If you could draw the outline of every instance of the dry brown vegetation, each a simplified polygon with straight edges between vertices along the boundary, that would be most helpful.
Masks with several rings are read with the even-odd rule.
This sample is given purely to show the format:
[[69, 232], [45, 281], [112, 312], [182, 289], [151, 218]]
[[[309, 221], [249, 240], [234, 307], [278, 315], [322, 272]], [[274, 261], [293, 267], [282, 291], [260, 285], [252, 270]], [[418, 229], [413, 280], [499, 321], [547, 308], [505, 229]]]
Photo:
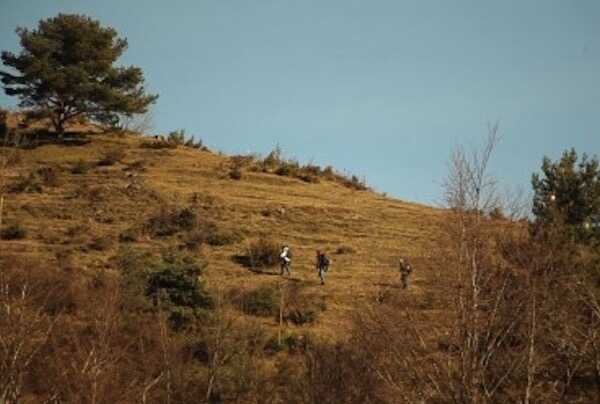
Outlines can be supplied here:
[[[180, 146], [165, 149], [144, 147], [150, 140], [139, 136], [94, 134], [86, 145], [48, 144], [25, 150], [2, 148], [3, 157], [18, 153], [20, 158], [3, 165], [4, 197], [3, 228], [18, 222], [27, 232], [27, 238], [2, 241], [2, 269], [6, 288], [31, 292], [9, 303], [27, 306], [27, 317], [36, 320], [13, 330], [23, 337], [32, 359], [6, 372], [11, 375], [2, 392], [5, 402], [35, 401], [62, 402], [201, 402], [262, 402], [266, 400], [258, 391], [270, 391], [275, 403], [289, 393], [283, 374], [287, 361], [304, 361], [300, 356], [312, 341], [345, 341], [352, 322], [352, 313], [366, 303], [376, 299], [382, 286], [395, 292], [399, 281], [392, 265], [399, 250], [420, 260], [429, 250], [439, 213], [433, 209], [390, 199], [324, 178], [317, 183], [273, 173], [245, 169], [239, 182], [229, 179], [227, 158], [199, 149]], [[191, 256], [208, 264], [201, 277], [205, 288], [219, 302], [215, 308], [192, 314], [187, 310], [155, 307], [144, 291], [143, 280], [123, 276], [122, 261], [135, 260], [128, 265], [142, 272], [150, 266], [138, 261], [183, 249]], [[294, 256], [289, 288], [280, 289], [278, 268], [261, 262], [254, 241], [268, 239], [291, 245]], [[314, 249], [337, 250], [349, 252], [336, 256], [327, 287], [320, 287], [313, 265]], [[263, 288], [276, 290], [268, 317], [248, 314], [247, 304], [256, 304], [252, 291]], [[421, 265], [412, 294], [419, 295], [427, 281], [428, 267]], [[239, 261], [251, 251], [253, 266]], [[26, 266], [31, 277], [15, 276]], [[184, 321], [185, 327], [174, 330], [174, 320]], [[36, 277], [59, 277], [61, 282], [44, 280]], [[259, 264], [261, 271], [248, 271]]]
[[[594, 266], [597, 254], [562, 237], [559, 227], [530, 232], [526, 223], [508, 222], [497, 212], [497, 195], [484, 170], [495, 140], [473, 161], [460, 151], [454, 154], [446, 189], [448, 211], [390, 199], [327, 175], [332, 170], [297, 166], [280, 158], [229, 158], [178, 143], [165, 148], [147, 146], [154, 141], [140, 136], [94, 134], [89, 143], [77, 145], [49, 144], [26, 150], [1, 147], [0, 186], [0, 227], [5, 230], [18, 225], [27, 232], [25, 238], [9, 237], [0, 242], [0, 402], [95, 403], [341, 403], [419, 403], [592, 402], [600, 393], [600, 305], [597, 292], [577, 268]], [[327, 284], [321, 287], [314, 266], [314, 251], [325, 250], [333, 260]], [[402, 290], [396, 264], [400, 255], [409, 257], [415, 269], [411, 289]], [[275, 256], [282, 244], [292, 247], [291, 277], [280, 277]], [[304, 173], [318, 179], [307, 182]]]

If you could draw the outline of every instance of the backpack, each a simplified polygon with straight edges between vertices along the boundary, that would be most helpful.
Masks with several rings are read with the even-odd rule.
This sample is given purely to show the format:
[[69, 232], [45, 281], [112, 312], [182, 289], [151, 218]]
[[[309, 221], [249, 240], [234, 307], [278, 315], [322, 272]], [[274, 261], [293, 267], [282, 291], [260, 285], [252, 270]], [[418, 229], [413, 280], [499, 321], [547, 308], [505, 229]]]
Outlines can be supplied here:
[[327, 258], [324, 254], [319, 257], [319, 267], [322, 268], [327, 271], [329, 268], [330, 262], [329, 258]]

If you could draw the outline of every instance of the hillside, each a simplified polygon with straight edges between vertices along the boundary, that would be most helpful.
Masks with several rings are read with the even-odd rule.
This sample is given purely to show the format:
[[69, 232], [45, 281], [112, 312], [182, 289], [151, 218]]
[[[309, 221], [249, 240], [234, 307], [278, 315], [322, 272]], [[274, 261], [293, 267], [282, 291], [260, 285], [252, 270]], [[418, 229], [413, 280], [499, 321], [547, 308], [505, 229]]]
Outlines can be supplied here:
[[[360, 182], [314, 166], [299, 166], [276, 153], [266, 157], [225, 156], [171, 134], [169, 139], [112, 133], [78, 136], [25, 148], [1, 148], [5, 164], [0, 172], [3, 205], [0, 258], [0, 318], [1, 378], [14, 402], [34, 403], [60, 396], [60, 402], [355, 403], [474, 402], [479, 393], [478, 376], [463, 363], [476, 363], [487, 382], [502, 386], [488, 402], [520, 402], [535, 375], [541, 402], [589, 402], [598, 396], [598, 273], [597, 244], [577, 244], [563, 228], [541, 227], [471, 210], [449, 212], [392, 199], [365, 189]], [[264, 252], [275, 264], [280, 246], [289, 244], [294, 256], [291, 276], [281, 277], [277, 267], [259, 264]], [[315, 250], [325, 250], [333, 262], [325, 285], [321, 285], [314, 268]], [[415, 269], [411, 287], [403, 290], [397, 264], [400, 256], [408, 256]], [[562, 391], [544, 389], [547, 383], [563, 383]], [[577, 371], [579, 379], [564, 379]], [[569, 340], [568, 351], [560, 346]]]
[[[251, 271], [235, 258], [243, 254], [249, 242], [262, 235], [291, 246], [293, 253], [292, 282], [316, 298], [324, 299], [327, 307], [312, 330], [329, 335], [344, 335], [338, 331], [354, 310], [375, 299], [382, 289], [400, 290], [395, 261], [400, 254], [411, 257], [415, 266], [414, 287], [401, 293], [421, 294], [433, 288], [426, 258], [430, 254], [440, 212], [435, 209], [386, 197], [370, 191], [357, 191], [336, 182], [323, 179], [316, 183], [308, 183], [295, 178], [245, 170], [241, 180], [232, 180], [228, 174], [232, 159], [206, 150], [183, 147], [159, 149], [144, 147], [152, 138], [133, 135], [94, 134], [88, 144], [72, 145], [49, 144], [28, 150], [20, 150], [15, 165], [7, 171], [8, 184], [26, 182], [31, 173], [42, 172], [50, 166], [52, 173], [49, 183], [5, 194], [4, 223], [20, 223], [28, 232], [24, 240], [2, 241], [2, 250], [15, 260], [24, 255], [52, 263], [67, 256], [77, 270], [90, 272], [114, 270], [114, 257], [121, 248], [138, 248], [156, 253], [168, 247], [181, 247], [184, 234], [180, 233], [165, 237], [153, 236], [143, 232], [132, 240], [122, 236], [133, 229], [139, 229], [164, 207], [182, 208], [189, 207], [221, 229], [237, 235], [233, 243], [219, 246], [204, 245], [194, 253], [205, 258], [208, 264], [205, 276], [209, 289], [222, 291], [247, 290], [262, 285], [276, 285], [281, 278], [277, 276], [278, 268]], [[333, 261], [327, 284], [321, 287], [314, 269], [315, 249], [326, 250]], [[112, 154], [115, 161], [99, 162]], [[275, 319], [265, 319], [266, 324], [276, 324]]]

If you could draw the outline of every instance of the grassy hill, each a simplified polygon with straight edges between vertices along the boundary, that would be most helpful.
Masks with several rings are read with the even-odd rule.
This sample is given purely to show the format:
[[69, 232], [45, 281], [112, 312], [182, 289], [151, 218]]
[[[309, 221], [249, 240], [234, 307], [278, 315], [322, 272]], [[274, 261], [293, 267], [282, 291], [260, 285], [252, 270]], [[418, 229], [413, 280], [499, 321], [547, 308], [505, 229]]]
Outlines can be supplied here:
[[[190, 208], [201, 221], [210, 221], [223, 240], [205, 244], [193, 253], [203, 257], [208, 263], [205, 277], [209, 289], [239, 293], [262, 285], [277, 286], [281, 280], [276, 269], [249, 268], [239, 261], [251, 242], [264, 235], [281, 244], [288, 244], [293, 252], [292, 277], [286, 281], [301, 289], [312, 298], [324, 301], [327, 308], [311, 329], [324, 335], [339, 336], [352, 311], [375, 299], [386, 289], [400, 293], [417, 294], [431, 293], [433, 278], [427, 263], [437, 231], [436, 224], [441, 215], [440, 210], [383, 196], [372, 191], [360, 191], [336, 181], [319, 178], [310, 183], [297, 178], [255, 171], [243, 166], [241, 180], [231, 179], [229, 173], [236, 159], [208, 151], [188, 147], [158, 148], [156, 139], [135, 135], [93, 134], [86, 142], [44, 145], [28, 150], [19, 150], [5, 174], [10, 191], [5, 195], [4, 226], [19, 223], [28, 235], [22, 240], [2, 240], [2, 251], [15, 259], [26, 256], [57, 264], [66, 260], [79, 271], [113, 271], [114, 258], [122, 248], [135, 248], [157, 253], [168, 247], [182, 248], [190, 232], [182, 231], [166, 236], [159, 236], [146, 230], [150, 219], [171, 210]], [[411, 257], [415, 268], [413, 288], [402, 292], [395, 262], [399, 254]], [[314, 269], [315, 249], [326, 250], [333, 261], [327, 284], [321, 287]], [[276, 324], [275, 319], [266, 318], [265, 325]]]
[[[389, 198], [365, 188], [358, 180], [341, 176], [331, 169], [297, 165], [274, 152], [265, 158], [221, 155], [185, 141], [134, 135], [90, 134], [25, 148], [1, 148], [4, 164], [0, 173], [3, 202], [0, 250], [1, 356], [0, 373], [4, 391], [33, 403], [60, 396], [60, 402], [320, 403], [519, 402], [535, 377], [540, 402], [590, 402], [599, 395], [598, 347], [597, 244], [577, 244], [563, 228], [536, 228], [530, 223], [513, 221], [475, 210], [445, 211]], [[276, 266], [261, 266], [252, 252], [262, 239], [265, 253], [289, 244], [293, 252], [292, 275], [282, 278]], [[316, 250], [325, 250], [333, 261], [326, 284], [321, 286], [313, 265]], [[399, 256], [409, 256], [415, 269], [411, 288], [402, 290], [397, 265]], [[481, 395], [480, 375], [493, 386], [503, 384], [489, 401], [472, 399]], [[562, 392], [544, 386], [562, 384]], [[564, 377], [577, 373], [578, 380]]]

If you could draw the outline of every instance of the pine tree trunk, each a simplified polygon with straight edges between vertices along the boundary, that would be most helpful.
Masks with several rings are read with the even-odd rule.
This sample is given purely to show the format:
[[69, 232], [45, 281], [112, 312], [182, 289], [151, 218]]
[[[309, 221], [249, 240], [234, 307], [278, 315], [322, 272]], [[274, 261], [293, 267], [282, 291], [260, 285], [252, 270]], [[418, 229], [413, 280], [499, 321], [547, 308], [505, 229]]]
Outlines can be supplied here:
[[64, 127], [64, 122], [63, 120], [59, 120], [55, 126], [55, 128], [57, 135], [58, 138], [61, 139], [64, 137], [65, 128]]

